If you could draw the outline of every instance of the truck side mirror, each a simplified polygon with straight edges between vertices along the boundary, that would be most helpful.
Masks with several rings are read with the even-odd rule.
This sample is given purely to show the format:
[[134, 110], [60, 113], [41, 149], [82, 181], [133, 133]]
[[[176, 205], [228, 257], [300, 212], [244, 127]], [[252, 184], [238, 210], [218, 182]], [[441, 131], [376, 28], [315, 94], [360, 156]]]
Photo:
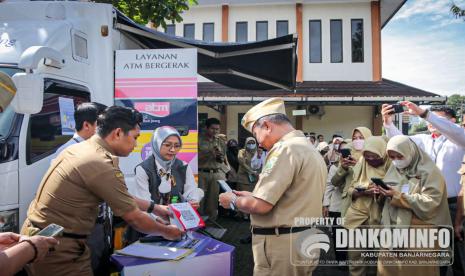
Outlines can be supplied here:
[[12, 106], [15, 112], [25, 114], [33, 114], [37, 113], [41, 111], [43, 105], [44, 87], [44, 80], [42, 76], [38, 74], [15, 73], [12, 78], [16, 86], [17, 90], [16, 94], [11, 103]]

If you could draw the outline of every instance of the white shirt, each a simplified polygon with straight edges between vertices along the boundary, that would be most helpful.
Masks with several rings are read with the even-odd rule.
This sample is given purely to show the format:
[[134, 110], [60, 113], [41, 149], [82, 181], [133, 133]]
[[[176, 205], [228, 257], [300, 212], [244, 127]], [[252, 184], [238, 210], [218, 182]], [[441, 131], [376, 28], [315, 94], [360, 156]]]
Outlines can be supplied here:
[[342, 198], [342, 194], [341, 187], [337, 187], [332, 184], [331, 180], [336, 173], [337, 171], [337, 166], [335, 165], [331, 165], [327, 176], [326, 186], [323, 199], [323, 206], [328, 207], [330, 212], [341, 212]]
[[[422, 150], [426, 152], [441, 171], [445, 179], [448, 197], [457, 197], [457, 196], [461, 189], [460, 178], [458, 171], [460, 169], [465, 152], [465, 130], [450, 121], [446, 118], [441, 117], [429, 111], [426, 120], [430, 123], [441, 133], [440, 137], [433, 139], [431, 135], [425, 134], [419, 134], [411, 136], [410, 137]], [[390, 138], [397, 135], [403, 135], [393, 124], [388, 125], [384, 125], [388, 137]]]
[[74, 133], [73, 137], [68, 141], [60, 147], [57, 149], [56, 154], [59, 155], [63, 150], [72, 145], [75, 144], [79, 143], [85, 140], [85, 139], [81, 137], [76, 133]]
[[[149, 178], [146, 172], [141, 166], [137, 166], [135, 171], [136, 175], [136, 184], [132, 187], [128, 185], [129, 193], [138, 198], [145, 200], [151, 200], [151, 194], [149, 190]], [[204, 191], [198, 187], [191, 169], [190, 166], [187, 166], [186, 175], [186, 182], [184, 185], [184, 191], [183, 196], [186, 200], [200, 202], [204, 195]]]

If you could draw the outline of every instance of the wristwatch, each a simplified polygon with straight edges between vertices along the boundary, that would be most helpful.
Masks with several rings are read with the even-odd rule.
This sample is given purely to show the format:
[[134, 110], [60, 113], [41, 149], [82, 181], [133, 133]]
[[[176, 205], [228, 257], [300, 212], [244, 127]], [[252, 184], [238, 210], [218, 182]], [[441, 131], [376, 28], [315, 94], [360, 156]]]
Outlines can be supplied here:
[[426, 119], [427, 116], [429, 112], [429, 109], [425, 109], [425, 111], [421, 114], [419, 116], [424, 119]]
[[147, 210], [147, 213], [152, 213], [154, 209], [155, 205], [155, 203], [152, 199], [150, 202], [150, 204]]

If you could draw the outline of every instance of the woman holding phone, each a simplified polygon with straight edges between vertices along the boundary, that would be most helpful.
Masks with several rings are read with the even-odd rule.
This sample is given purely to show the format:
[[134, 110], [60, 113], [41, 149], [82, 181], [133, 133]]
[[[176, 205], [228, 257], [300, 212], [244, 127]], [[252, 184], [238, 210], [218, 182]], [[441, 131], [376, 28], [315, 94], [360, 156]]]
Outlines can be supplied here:
[[[449, 213], [445, 181], [440, 171], [432, 160], [407, 136], [400, 135], [392, 138], [387, 145], [387, 153], [392, 162], [392, 164], [384, 178], [384, 182], [389, 185], [389, 189], [379, 188], [380, 193], [386, 198], [382, 212], [382, 218], [381, 223], [386, 226], [394, 226], [414, 228], [417, 227], [423, 227], [452, 226], [452, 222]], [[378, 275], [439, 275], [439, 268], [437, 265], [429, 266], [421, 266], [401, 265], [393, 266], [383, 265], [387, 260], [392, 261], [402, 261], [402, 258], [381, 258], [378, 262]], [[424, 261], [433, 261], [430, 258]], [[435, 249], [431, 249], [432, 254]]]
[[[365, 140], [361, 158], [355, 166], [353, 170], [353, 180], [346, 192], [346, 200], [350, 203], [344, 218], [344, 227], [348, 229], [354, 229], [362, 226], [368, 226], [372, 227], [380, 224], [382, 206], [378, 196], [379, 191], [377, 186], [372, 182], [371, 178], [383, 178], [389, 168], [391, 163], [386, 153], [386, 142], [384, 137], [380, 136], [372, 136]], [[357, 262], [369, 259], [363, 256], [363, 252], [359, 251], [348, 251], [349, 260], [354, 261], [349, 264], [349, 270], [351, 275], [364, 275], [371, 274], [370, 268], [374, 270], [376, 268], [363, 264], [356, 265]]]

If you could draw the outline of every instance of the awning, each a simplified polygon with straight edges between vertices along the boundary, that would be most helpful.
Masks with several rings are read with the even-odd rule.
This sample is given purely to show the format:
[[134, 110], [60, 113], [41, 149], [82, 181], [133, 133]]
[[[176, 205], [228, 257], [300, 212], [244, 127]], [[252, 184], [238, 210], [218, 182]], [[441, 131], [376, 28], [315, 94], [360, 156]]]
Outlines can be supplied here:
[[241, 90], [228, 87], [212, 82], [202, 82], [198, 83], [198, 97], [199, 103], [208, 105], [235, 104], [251, 104], [262, 101], [271, 97], [281, 97], [288, 103], [302, 104], [311, 103], [327, 105], [369, 105], [394, 102], [407, 100], [422, 104], [443, 104], [446, 100], [446, 98], [434, 93], [413, 87], [387, 79], [383, 79], [380, 81], [307, 81], [297, 84], [296, 91], [291, 92], [279, 89], [265, 91], [247, 90]]
[[119, 11], [118, 10], [116, 28], [135, 40], [143, 47], [151, 49], [170, 48], [198, 48], [198, 73], [203, 76], [213, 81], [233, 88], [242, 89], [265, 90], [280, 88], [290, 91], [295, 89], [296, 81], [297, 57], [296, 53], [297, 41], [297, 35], [289, 35], [263, 41], [247, 43], [213, 43], [176, 37], [142, 26], [134, 22]]

